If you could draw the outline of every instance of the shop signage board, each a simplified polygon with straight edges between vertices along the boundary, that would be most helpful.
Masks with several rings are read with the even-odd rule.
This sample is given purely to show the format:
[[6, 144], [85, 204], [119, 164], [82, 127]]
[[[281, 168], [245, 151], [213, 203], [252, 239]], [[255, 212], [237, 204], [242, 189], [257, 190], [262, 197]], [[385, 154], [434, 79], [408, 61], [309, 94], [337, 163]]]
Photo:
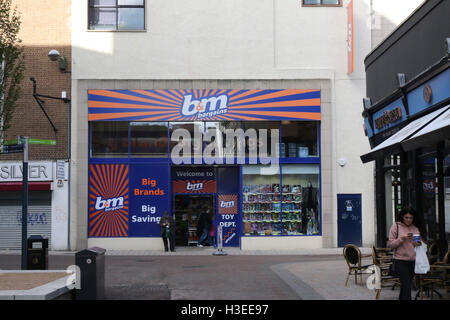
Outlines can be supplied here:
[[351, 0], [348, 5], [347, 8], [347, 49], [348, 63], [348, 67], [347, 74], [349, 75], [353, 73], [354, 71], [354, 25], [353, 4], [353, 0]]
[[169, 205], [170, 200], [169, 195], [169, 181], [168, 179], [169, 169], [168, 165], [162, 165], [134, 164], [130, 169], [130, 219], [129, 223], [130, 229], [129, 237], [157, 237], [161, 236], [159, 223], [164, 211], [170, 212]]
[[238, 194], [218, 194], [216, 221], [216, 226], [222, 226], [222, 242], [224, 247], [234, 247], [239, 246], [239, 236], [238, 236], [240, 220], [238, 214]]
[[288, 120], [321, 120], [320, 106], [321, 102], [321, 90], [236, 90], [204, 89], [202, 90], [88, 90], [88, 103], [89, 121], [265, 121]]
[[89, 196], [88, 233], [89, 237], [129, 237], [129, 166], [124, 164], [89, 164]]
[[217, 189], [216, 179], [215, 174], [214, 168], [208, 167], [173, 167], [172, 170], [172, 192], [182, 194], [195, 194], [216, 193]]
[[[53, 177], [52, 162], [30, 162], [28, 166], [29, 175], [28, 176], [28, 181], [52, 181]], [[23, 170], [23, 162], [5, 162], [0, 164], [0, 182], [18, 182], [23, 180], [22, 174]]]

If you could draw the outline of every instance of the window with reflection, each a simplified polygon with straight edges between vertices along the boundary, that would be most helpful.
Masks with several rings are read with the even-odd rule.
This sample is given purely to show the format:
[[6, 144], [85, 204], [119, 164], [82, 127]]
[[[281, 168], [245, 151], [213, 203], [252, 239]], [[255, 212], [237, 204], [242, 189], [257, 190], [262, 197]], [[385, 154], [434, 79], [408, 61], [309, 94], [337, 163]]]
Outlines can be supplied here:
[[189, 155], [184, 154], [184, 152], [176, 152], [176, 156], [184, 157], [197, 158], [201, 158], [202, 156], [203, 145], [204, 123], [202, 122], [169, 122], [170, 148], [170, 156], [174, 156], [172, 152], [176, 146], [181, 147], [182, 144], [187, 144], [191, 150]]
[[168, 153], [168, 122], [130, 122], [130, 157], [148, 157], [152, 158], [163, 157], [167, 157]]
[[[205, 122], [205, 135], [204, 139], [206, 148], [210, 144], [215, 142], [217, 148], [211, 152], [212, 157], [229, 158], [235, 158], [237, 154], [238, 139], [235, 138], [230, 135], [226, 136], [226, 130], [231, 130], [234, 132], [242, 127], [240, 122], [226, 121], [220, 122]], [[231, 147], [227, 148], [228, 144]], [[218, 153], [217, 155], [216, 151], [217, 149]]]
[[89, 0], [88, 18], [89, 22], [88, 29], [91, 30], [145, 30], [145, 7], [144, 0]]
[[282, 121], [282, 129], [281, 158], [300, 158], [317, 157], [319, 156], [318, 151], [319, 123], [318, 121]]
[[91, 157], [115, 158], [120, 157], [128, 157], [128, 122], [117, 122], [113, 121], [109, 122], [104, 122], [100, 121], [98, 122], [91, 122]]
[[[246, 157], [251, 156], [252, 152], [252, 148], [256, 148], [257, 155], [263, 154], [269, 156], [279, 156], [279, 149], [280, 121], [247, 121], [243, 123], [243, 129], [246, 134], [244, 141], [245, 143], [245, 153]], [[261, 130], [266, 130], [266, 136], [264, 137], [260, 131]], [[251, 132], [253, 132], [257, 135], [252, 135]], [[277, 130], [274, 132], [271, 130]]]

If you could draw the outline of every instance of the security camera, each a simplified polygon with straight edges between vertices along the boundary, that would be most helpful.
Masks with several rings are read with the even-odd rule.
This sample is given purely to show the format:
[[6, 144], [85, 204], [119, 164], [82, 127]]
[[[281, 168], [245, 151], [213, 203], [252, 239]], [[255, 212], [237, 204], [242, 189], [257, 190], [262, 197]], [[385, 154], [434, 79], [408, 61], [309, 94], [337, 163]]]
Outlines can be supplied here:
[[53, 61], [57, 61], [60, 56], [60, 55], [59, 51], [58, 51], [54, 49], [50, 51], [49, 51], [48, 55], [49, 59]]

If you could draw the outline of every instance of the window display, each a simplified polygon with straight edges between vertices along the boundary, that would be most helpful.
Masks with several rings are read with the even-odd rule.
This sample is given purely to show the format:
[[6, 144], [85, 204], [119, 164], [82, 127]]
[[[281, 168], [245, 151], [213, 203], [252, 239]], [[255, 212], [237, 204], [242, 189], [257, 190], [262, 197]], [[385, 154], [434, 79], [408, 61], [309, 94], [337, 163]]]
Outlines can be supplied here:
[[282, 165], [282, 180], [283, 184], [282, 191], [282, 235], [316, 235], [320, 233], [319, 198], [319, 165], [307, 164], [298, 164], [294, 165]]
[[281, 234], [281, 201], [280, 176], [278, 168], [275, 173], [267, 167], [254, 165], [256, 166], [243, 166], [243, 215], [244, 235], [267, 236]]

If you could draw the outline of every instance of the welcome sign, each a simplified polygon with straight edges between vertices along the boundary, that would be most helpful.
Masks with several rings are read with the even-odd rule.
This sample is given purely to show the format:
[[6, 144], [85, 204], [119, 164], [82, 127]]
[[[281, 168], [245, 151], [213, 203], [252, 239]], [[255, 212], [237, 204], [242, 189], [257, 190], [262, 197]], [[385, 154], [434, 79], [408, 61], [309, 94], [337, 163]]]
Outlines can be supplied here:
[[205, 89], [203, 90], [88, 90], [88, 103], [89, 121], [250, 121], [303, 120], [321, 120], [320, 107], [321, 101], [320, 90], [233, 90]]

